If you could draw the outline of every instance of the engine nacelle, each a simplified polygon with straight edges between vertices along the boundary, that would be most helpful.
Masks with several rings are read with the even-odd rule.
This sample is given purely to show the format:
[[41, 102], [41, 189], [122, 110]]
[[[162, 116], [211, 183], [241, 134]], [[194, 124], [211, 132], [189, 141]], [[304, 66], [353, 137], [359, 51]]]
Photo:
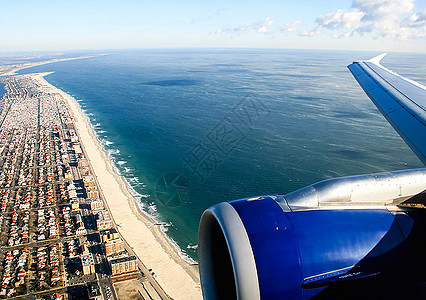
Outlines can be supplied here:
[[410, 282], [424, 274], [426, 252], [424, 212], [393, 207], [358, 207], [318, 208], [291, 210], [291, 204], [284, 206], [282, 197], [258, 197], [217, 204], [205, 211], [200, 221], [199, 236], [199, 269], [204, 299], [305, 299], [320, 295], [332, 295], [340, 287], [345, 286], [345, 292], [355, 281], [354, 290], [359, 292], [361, 288], [371, 288], [366, 282], [374, 280], [374, 287], [382, 286], [383, 291], [390, 285], [393, 289], [399, 283]]

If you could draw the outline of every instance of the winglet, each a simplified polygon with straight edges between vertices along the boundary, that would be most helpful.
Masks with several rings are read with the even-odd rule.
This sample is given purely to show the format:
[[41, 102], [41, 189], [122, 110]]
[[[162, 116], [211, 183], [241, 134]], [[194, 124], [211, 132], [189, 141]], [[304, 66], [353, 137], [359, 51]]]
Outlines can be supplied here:
[[369, 62], [370, 62], [376, 65], [380, 66], [380, 62], [387, 54], [388, 53], [383, 53], [375, 57], [368, 60], [366, 61]]

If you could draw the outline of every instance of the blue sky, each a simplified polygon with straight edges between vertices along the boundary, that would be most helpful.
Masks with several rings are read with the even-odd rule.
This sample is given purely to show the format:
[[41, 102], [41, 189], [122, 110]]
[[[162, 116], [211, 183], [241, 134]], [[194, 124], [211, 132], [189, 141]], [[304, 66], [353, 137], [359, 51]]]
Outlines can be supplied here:
[[232, 0], [202, 1], [144, 1], [116, 1], [106, 0], [82, 1], [78, 0], [60, 1], [10, 1], [0, 0], [1, 13], [0, 24], [0, 51], [18, 51], [102, 49], [148, 48], [217, 47], [292, 48], [426, 52], [426, 0], [334, 0], [320, 1], [294, 0], [236, 1]]

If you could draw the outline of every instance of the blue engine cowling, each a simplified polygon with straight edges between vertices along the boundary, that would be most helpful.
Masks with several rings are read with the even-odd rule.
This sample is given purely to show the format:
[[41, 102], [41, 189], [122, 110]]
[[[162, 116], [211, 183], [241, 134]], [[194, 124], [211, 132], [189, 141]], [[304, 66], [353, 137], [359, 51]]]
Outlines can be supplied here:
[[[396, 209], [392, 211], [386, 209], [338, 209], [285, 212], [271, 197], [261, 197], [254, 199], [244, 199], [216, 205], [205, 211], [200, 221], [199, 236], [199, 268], [204, 299], [305, 299], [322, 296], [326, 298], [344, 296], [340, 293], [351, 288], [359, 294], [362, 289], [370, 292], [374, 287], [386, 291], [389, 286], [404, 285], [420, 278], [425, 272], [425, 230], [423, 212], [417, 217], [417, 213]], [[368, 282], [373, 282], [373, 287]]]

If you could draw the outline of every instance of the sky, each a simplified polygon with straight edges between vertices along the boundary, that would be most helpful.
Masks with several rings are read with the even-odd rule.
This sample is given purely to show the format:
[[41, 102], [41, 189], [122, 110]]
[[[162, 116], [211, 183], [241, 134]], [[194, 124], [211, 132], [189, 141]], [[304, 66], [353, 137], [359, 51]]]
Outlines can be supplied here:
[[239, 48], [278, 48], [311, 49], [362, 50], [397, 52], [426, 52], [426, 0], [326, 0], [322, 1], [292, 0], [274, 0], [252, 1], [224, 0], [208, 1], [182, 0], [178, 1], [166, 0], [149, 1], [143, 0], [124, 0], [120, 1], [104, 0], [33, 1], [25, 0], [14, 1], [0, 0], [0, 52], [27, 51], [63, 51], [68, 50], [150, 48], [220, 48], [224, 47]]

